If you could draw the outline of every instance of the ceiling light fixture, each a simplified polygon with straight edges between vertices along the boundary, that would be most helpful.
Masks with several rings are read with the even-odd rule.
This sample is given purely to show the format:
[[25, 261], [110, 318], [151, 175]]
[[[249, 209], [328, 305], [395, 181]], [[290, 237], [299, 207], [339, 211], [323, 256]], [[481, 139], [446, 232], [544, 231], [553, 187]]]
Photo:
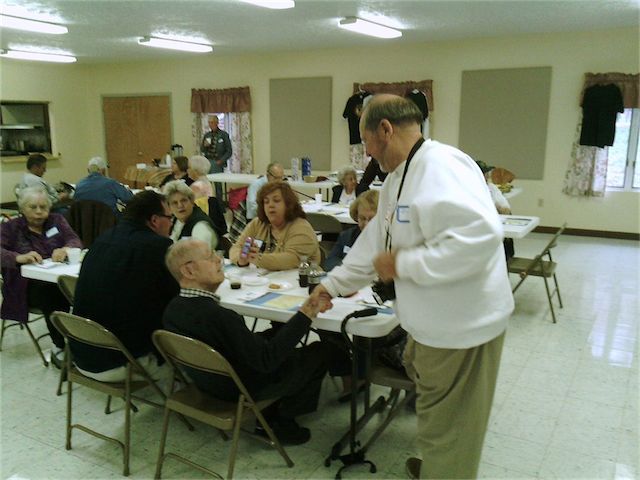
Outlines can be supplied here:
[[402, 32], [399, 30], [355, 17], [347, 17], [339, 21], [339, 26], [344, 29], [363, 34], [373, 36], [380, 38], [396, 38], [402, 36]]
[[213, 51], [213, 47], [209, 45], [191, 42], [161, 38], [149, 36], [146, 36], [139, 39], [138, 42], [140, 45], [157, 48], [194, 52], [205, 53]]
[[295, 7], [295, 0], [239, 0], [245, 3], [249, 3], [255, 5], [272, 9], [289, 9]]
[[76, 57], [70, 55], [36, 52], [29, 51], [9, 50], [2, 49], [0, 52], [0, 57], [24, 60], [40, 61], [62, 63], [73, 63], [77, 61]]
[[33, 32], [53, 34], [64, 34], [68, 33], [68, 29], [66, 26], [40, 21], [0, 14], [0, 27]]

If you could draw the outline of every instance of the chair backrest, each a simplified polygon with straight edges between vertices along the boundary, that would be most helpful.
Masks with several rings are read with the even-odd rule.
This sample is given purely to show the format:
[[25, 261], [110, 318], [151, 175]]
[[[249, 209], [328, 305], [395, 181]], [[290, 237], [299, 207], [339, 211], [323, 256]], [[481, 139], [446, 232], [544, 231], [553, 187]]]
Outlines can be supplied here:
[[86, 248], [90, 247], [94, 240], [105, 231], [112, 227], [116, 224], [116, 216], [110, 207], [103, 203], [91, 200], [79, 200], [72, 203], [68, 215], [69, 223], [72, 228], [78, 235]]
[[545, 255], [546, 254], [553, 248], [557, 245], [557, 241], [560, 235], [563, 233], [567, 226], [567, 222], [565, 222], [557, 231], [542, 252], [541, 255]]
[[225, 235], [228, 232], [226, 220], [224, 216], [224, 209], [219, 199], [215, 197], [209, 197], [208, 200], [209, 210], [208, 214], [213, 223], [213, 227], [219, 239]]
[[312, 226], [315, 231], [323, 233], [333, 233], [337, 234], [341, 233], [343, 229], [342, 225], [338, 219], [333, 216], [321, 213], [307, 213], [306, 218]]
[[115, 335], [101, 325], [91, 320], [65, 312], [56, 311], [52, 315], [52, 321], [54, 325], [66, 339], [70, 338], [78, 342], [97, 347], [120, 351], [126, 356], [128, 360], [136, 362], [126, 348]]
[[78, 278], [77, 276], [65, 275], [59, 275], [57, 283], [60, 290], [67, 300], [72, 307], [74, 303], [75, 289], [77, 284]]
[[233, 379], [241, 393], [247, 398], [251, 398], [245, 387], [233, 368], [224, 357], [210, 346], [201, 341], [165, 330], [155, 330], [152, 335], [152, 339], [155, 346], [169, 364], [176, 370], [179, 366], [184, 366], [209, 373], [227, 376]]

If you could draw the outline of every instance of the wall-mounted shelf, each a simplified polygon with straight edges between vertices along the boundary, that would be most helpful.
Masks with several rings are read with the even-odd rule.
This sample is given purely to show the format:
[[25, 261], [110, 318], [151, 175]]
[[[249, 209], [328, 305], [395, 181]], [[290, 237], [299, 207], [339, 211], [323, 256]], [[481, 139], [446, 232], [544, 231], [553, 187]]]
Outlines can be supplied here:
[[2, 163], [19, 162], [23, 160], [25, 152], [47, 154], [51, 156], [52, 150], [49, 117], [48, 102], [8, 101], [1, 101], [0, 106], [0, 151], [16, 152], [19, 154], [2, 157]]

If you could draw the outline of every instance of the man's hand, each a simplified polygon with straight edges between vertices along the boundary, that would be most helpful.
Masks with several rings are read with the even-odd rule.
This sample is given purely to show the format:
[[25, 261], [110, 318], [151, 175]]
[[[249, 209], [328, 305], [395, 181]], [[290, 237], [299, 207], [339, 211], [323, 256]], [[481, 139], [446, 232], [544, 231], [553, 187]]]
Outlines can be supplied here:
[[322, 303], [323, 308], [320, 312], [325, 312], [333, 307], [331, 300], [331, 296], [327, 290], [322, 284], [318, 284], [314, 289], [309, 298]]
[[51, 260], [55, 262], [61, 262], [65, 260], [67, 256], [67, 253], [65, 248], [57, 248], [59, 249], [55, 249], [52, 253]]
[[373, 261], [373, 265], [379, 277], [383, 282], [388, 283], [394, 280], [397, 275], [395, 268], [395, 252], [394, 251], [390, 252], [384, 252], [377, 255]]
[[328, 294], [315, 296], [315, 291], [320, 287], [318, 286], [311, 295], [305, 302], [301, 307], [299, 311], [308, 317], [312, 319], [316, 317], [318, 313], [324, 312], [331, 308], [330, 298]]
[[40, 254], [35, 251], [30, 251], [30, 252], [16, 256], [16, 263], [20, 265], [27, 264], [38, 263], [42, 263], [42, 258]]

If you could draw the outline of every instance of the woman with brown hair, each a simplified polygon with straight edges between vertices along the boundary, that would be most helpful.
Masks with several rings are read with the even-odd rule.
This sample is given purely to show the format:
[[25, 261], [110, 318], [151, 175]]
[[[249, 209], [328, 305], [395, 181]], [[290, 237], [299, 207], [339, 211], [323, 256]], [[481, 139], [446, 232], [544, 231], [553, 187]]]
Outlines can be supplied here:
[[[268, 270], [287, 270], [297, 268], [302, 256], [306, 256], [310, 262], [320, 263], [320, 251], [316, 235], [312, 227], [307, 220], [304, 212], [294, 191], [286, 182], [277, 181], [268, 183], [261, 188], [257, 196], [257, 203], [258, 207], [257, 216], [245, 228], [229, 252], [229, 258], [240, 267], [253, 264], [260, 268], [264, 268]], [[246, 255], [241, 255], [243, 246], [249, 236], [255, 241]]]
[[164, 187], [164, 185], [172, 181], [179, 180], [184, 180], [184, 181], [188, 187], [195, 181], [189, 177], [187, 171], [189, 167], [189, 161], [187, 157], [183, 156], [177, 156], [172, 160], [171, 167], [171, 172], [163, 180], [160, 184], [160, 188]]

